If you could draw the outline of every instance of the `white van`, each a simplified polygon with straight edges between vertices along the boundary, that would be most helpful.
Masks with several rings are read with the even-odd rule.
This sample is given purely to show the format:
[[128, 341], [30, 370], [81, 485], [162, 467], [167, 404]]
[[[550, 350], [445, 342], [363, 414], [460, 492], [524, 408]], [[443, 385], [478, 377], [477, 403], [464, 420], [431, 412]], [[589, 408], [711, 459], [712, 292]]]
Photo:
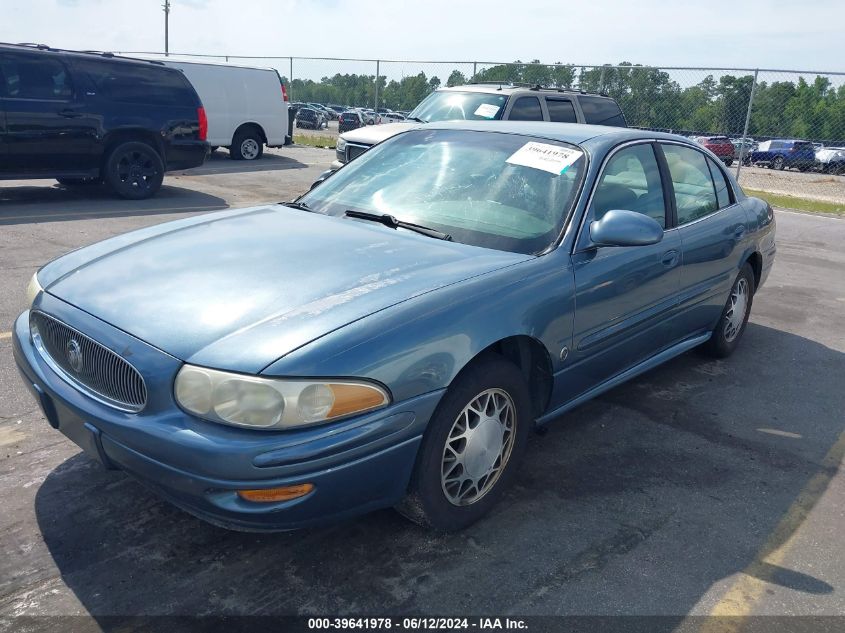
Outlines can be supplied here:
[[196, 90], [204, 106], [208, 122], [207, 142], [214, 148], [221, 146], [229, 149], [231, 158], [241, 160], [254, 160], [262, 157], [264, 145], [278, 147], [284, 146], [288, 132], [288, 96], [276, 69], [244, 67], [219, 63], [197, 63], [158, 58], [166, 65], [181, 70]]

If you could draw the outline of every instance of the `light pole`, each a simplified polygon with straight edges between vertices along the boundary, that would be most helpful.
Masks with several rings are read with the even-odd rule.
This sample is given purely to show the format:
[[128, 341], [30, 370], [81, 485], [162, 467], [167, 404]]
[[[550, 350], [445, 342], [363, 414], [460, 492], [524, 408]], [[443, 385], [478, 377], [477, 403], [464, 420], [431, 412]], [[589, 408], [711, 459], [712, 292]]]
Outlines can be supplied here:
[[165, 56], [169, 56], [169, 22], [170, 4], [170, 0], [165, 0], [163, 7], [163, 9], [165, 16]]

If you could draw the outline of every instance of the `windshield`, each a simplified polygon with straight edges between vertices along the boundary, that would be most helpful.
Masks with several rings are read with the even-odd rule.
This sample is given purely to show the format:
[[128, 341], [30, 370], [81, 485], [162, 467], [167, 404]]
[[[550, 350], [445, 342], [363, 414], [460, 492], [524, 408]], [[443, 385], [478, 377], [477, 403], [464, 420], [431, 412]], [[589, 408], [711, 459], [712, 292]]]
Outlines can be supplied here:
[[343, 216], [348, 210], [380, 214], [389, 214], [401, 221], [414, 223], [449, 234], [455, 242], [524, 254], [539, 253], [555, 242], [572, 207], [584, 173], [586, 160], [578, 147], [566, 143], [512, 134], [461, 130], [431, 130], [419, 129], [400, 134], [364, 153], [299, 200], [315, 211], [334, 216]]
[[475, 92], [435, 91], [427, 97], [409, 114], [407, 118], [415, 118], [428, 122], [455, 120], [496, 120], [501, 118], [507, 98], [506, 95]]

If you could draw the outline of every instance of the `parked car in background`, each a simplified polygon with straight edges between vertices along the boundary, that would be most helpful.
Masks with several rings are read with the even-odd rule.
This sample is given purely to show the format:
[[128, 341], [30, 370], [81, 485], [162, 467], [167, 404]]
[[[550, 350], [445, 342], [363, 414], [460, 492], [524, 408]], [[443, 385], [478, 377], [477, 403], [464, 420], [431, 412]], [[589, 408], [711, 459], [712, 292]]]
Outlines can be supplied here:
[[[526, 452], [544, 441], [528, 442], [531, 432], [592, 398], [695, 347], [715, 358], [729, 357], [741, 343], [756, 292], [764, 285], [776, 253], [773, 209], [761, 200], [745, 196], [725, 167], [699, 146], [671, 134], [578, 125], [475, 121], [431, 124], [397, 134], [292, 202], [182, 218], [76, 250], [39, 269], [28, 286], [27, 309], [14, 322], [11, 340], [15, 362], [49, 423], [101, 463], [127, 471], [190, 513], [226, 528], [261, 531], [299, 528], [394, 506], [411, 519], [439, 531], [459, 530], [482, 518], [502, 498]], [[758, 363], [769, 362], [768, 350], [760, 347]], [[738, 368], [754, 367], [753, 351]], [[545, 485], [524, 477], [522, 487]], [[659, 378], [671, 389], [670, 371]]]
[[338, 114], [333, 110], [320, 104], [308, 103], [307, 106], [318, 111], [322, 113], [327, 121], [336, 120]]
[[389, 123], [400, 122], [406, 120], [406, 117], [402, 115], [397, 112], [388, 112], [384, 113], [381, 113], [382, 121], [384, 123]]
[[380, 115], [371, 109], [363, 109], [362, 112], [363, 113], [366, 125], [375, 125], [381, 123]]
[[759, 143], [758, 149], [751, 153], [751, 164], [767, 166], [773, 169], [782, 170], [786, 168], [794, 168], [804, 171], [812, 168], [816, 163], [815, 149], [811, 142], [801, 140], [775, 139]]
[[357, 129], [366, 125], [363, 114], [358, 110], [350, 109], [340, 113], [338, 120], [338, 127], [339, 133]]
[[734, 145], [728, 137], [724, 136], [700, 136], [695, 138], [697, 142], [712, 152], [722, 160], [726, 166], [730, 167], [734, 161], [735, 155]]
[[234, 160], [254, 160], [262, 158], [264, 147], [280, 147], [285, 144], [288, 132], [288, 100], [285, 88], [277, 71], [271, 68], [257, 68], [218, 63], [205, 63], [178, 61], [169, 58], [160, 60], [164, 65], [181, 70], [194, 87], [204, 104], [208, 121], [208, 141], [212, 147], [226, 147]]
[[481, 121], [506, 120], [573, 122], [626, 127], [626, 121], [618, 104], [612, 98], [602, 95], [553, 88], [525, 87], [494, 83], [490, 84], [475, 84], [438, 89], [430, 94], [406, 117], [406, 121], [391, 123], [348, 133], [337, 146], [335, 159], [330, 168], [337, 169], [375, 144], [417, 124], [450, 120], [477, 120]]
[[333, 104], [328, 104], [327, 107], [335, 111], [338, 115], [340, 114], [349, 108], [345, 106]]
[[744, 164], [750, 164], [750, 153], [757, 149], [757, 142], [750, 138], [740, 138], [736, 139], [730, 139], [734, 149], [734, 155], [738, 160], [741, 155]]
[[76, 52], [40, 46], [0, 44], [0, 179], [56, 179], [65, 186], [88, 186], [104, 183], [122, 198], [147, 199], [159, 190], [166, 171], [200, 166], [208, 153], [206, 112], [195, 90], [181, 72], [153, 61], [126, 58], [106, 53]]
[[827, 147], [816, 151], [815, 156], [815, 163], [814, 168], [827, 173], [838, 174], [845, 174], [845, 148], [841, 147]]
[[320, 130], [327, 124], [323, 113], [313, 108], [307, 107], [301, 107], [297, 112], [295, 120], [296, 128]]

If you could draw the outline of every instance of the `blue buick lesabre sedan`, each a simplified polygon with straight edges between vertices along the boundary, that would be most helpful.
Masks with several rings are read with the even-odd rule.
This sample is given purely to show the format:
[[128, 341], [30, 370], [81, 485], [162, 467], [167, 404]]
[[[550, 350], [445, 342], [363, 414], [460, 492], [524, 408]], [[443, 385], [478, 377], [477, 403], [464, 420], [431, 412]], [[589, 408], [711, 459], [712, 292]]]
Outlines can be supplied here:
[[487, 513], [513, 478], [530, 431], [607, 389], [694, 347], [720, 358], [733, 353], [743, 335], [753, 298], [773, 264], [775, 224], [771, 207], [745, 195], [717, 157], [680, 136], [565, 123], [431, 123], [390, 138], [326, 179], [295, 202], [215, 213], [146, 228], [72, 252], [42, 267], [29, 283], [31, 306], [14, 324], [14, 355], [23, 377], [51, 424], [107, 467], [123, 469], [158, 490], [163, 497], [203, 519], [234, 529], [287, 530], [390, 506], [437, 530], [461, 529]]

